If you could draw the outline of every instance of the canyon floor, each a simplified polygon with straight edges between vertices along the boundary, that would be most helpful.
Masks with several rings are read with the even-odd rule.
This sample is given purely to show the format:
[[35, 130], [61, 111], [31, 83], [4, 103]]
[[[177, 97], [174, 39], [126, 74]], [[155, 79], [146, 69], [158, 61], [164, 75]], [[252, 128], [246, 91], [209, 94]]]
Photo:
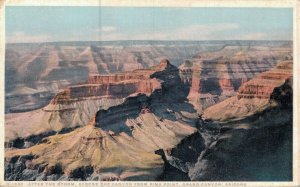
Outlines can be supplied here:
[[26, 45], [18, 44], [11, 44], [6, 48], [5, 94], [5, 180], [13, 181], [32, 180], [54, 181], [60, 180], [137, 181], [292, 181], [293, 89], [293, 64], [292, 43], [284, 41], [273, 42], [261, 41], [162, 42], [151, 42], [143, 41], [127, 42], [104, 42], [46, 43]]

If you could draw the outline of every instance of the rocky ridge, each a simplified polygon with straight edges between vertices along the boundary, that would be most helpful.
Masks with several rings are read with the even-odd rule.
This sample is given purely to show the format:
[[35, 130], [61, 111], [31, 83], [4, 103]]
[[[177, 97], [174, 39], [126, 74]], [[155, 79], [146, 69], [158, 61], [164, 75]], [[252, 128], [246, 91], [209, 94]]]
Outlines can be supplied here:
[[290, 49], [280, 49], [282, 50], [250, 46], [227, 46], [220, 50], [212, 52], [204, 52], [200, 53], [184, 63], [179, 68], [181, 73], [181, 77], [186, 84], [190, 86], [190, 91], [188, 98], [192, 104], [196, 107], [199, 112], [201, 112], [208, 107], [213, 105], [225, 99], [235, 95], [241, 85], [255, 76], [276, 66], [277, 63], [283, 60], [292, 58]]
[[6, 49], [5, 65], [6, 79], [5, 89], [6, 101], [6, 113], [22, 112], [41, 108], [49, 102], [53, 96], [62, 90], [71, 85], [82, 83], [83, 80], [87, 80], [89, 76], [101, 74], [111, 74], [138, 69], [147, 68], [156, 65], [161, 59], [166, 58], [177, 64], [181, 63], [183, 59], [191, 57], [200, 51], [223, 47], [224, 44], [206, 45], [208, 44], [190, 44], [170, 45], [168, 42], [148, 44], [131, 42], [121, 42], [116, 44], [107, 42], [94, 42], [54, 43], [26, 44], [26, 47], [22, 44], [7, 44]]
[[[169, 151], [163, 151], [162, 154], [167, 165], [170, 165], [161, 176], [161, 180], [174, 180], [179, 176], [189, 176], [184, 180], [207, 181], [232, 181], [292, 181], [292, 136], [293, 118], [292, 97], [293, 93], [292, 88], [292, 61], [285, 61], [278, 64], [276, 68], [261, 74], [241, 86], [237, 95], [223, 101], [206, 109], [197, 126], [200, 133], [195, 133], [184, 139], [176, 147]], [[173, 179], [174, 172], [176, 174]]]
[[[113, 106], [95, 110], [90, 106], [81, 111], [94, 111], [94, 115], [90, 115], [89, 122], [81, 124], [84, 126], [71, 131], [44, 138], [35, 145], [24, 149], [11, 149], [6, 151], [6, 180], [106, 180], [107, 178], [117, 180], [155, 180], [163, 171], [164, 166], [162, 158], [154, 152], [159, 149], [170, 149], [179, 143], [180, 140], [196, 131], [195, 127], [198, 117], [192, 106], [186, 102], [187, 91], [181, 83], [178, 69], [174, 66], [170, 64], [168, 60], [162, 60], [159, 65], [153, 67], [148, 70], [149, 75], [145, 74], [145, 70], [141, 70], [145, 76], [160, 82], [161, 86], [150, 94], [144, 93], [136, 93], [127, 97], [121, 102]], [[54, 98], [50, 105], [61, 105], [73, 103], [77, 103], [69, 91], [62, 99], [60, 95]], [[99, 77], [88, 79], [88, 83], [110, 84], [111, 82], [105, 82]], [[57, 120], [55, 124], [60, 120], [65, 120], [70, 113], [60, 117], [57, 115], [62, 115], [61, 111], [55, 111]], [[50, 106], [43, 108], [46, 113]], [[81, 107], [83, 101], [79, 101]], [[95, 103], [93, 97], [91, 102]], [[122, 79], [121, 82], [128, 80]], [[77, 118], [71, 118], [73, 121]], [[67, 101], [70, 97], [71, 101]], [[67, 110], [63, 109], [63, 113]]]
[[292, 61], [283, 61], [278, 64], [277, 67], [269, 71], [264, 72], [258, 75], [251, 80], [243, 84], [238, 90], [238, 94], [223, 102], [217, 105], [211, 107], [205, 110], [203, 117], [209, 119], [217, 121], [222, 121], [234, 118], [243, 118], [248, 115], [252, 115], [255, 113], [268, 107], [272, 104], [270, 101], [272, 95], [277, 88], [282, 85], [286, 83], [292, 86]]
[[[169, 64], [167, 60], [162, 60], [160, 64], [149, 69], [136, 70], [132, 73], [130, 72], [119, 74], [91, 76], [85, 84], [71, 86], [59, 93], [52, 99], [48, 105], [41, 109], [29, 112], [6, 114], [6, 141], [10, 141], [19, 138], [25, 138], [30, 136], [53, 131], [59, 132], [64, 129], [73, 128], [78, 126], [82, 126], [88, 123], [91, 118], [95, 115], [98, 110], [108, 108], [123, 103], [127, 97], [133, 97], [140, 94], [151, 95], [156, 90], [161, 89], [161, 80], [151, 76], [157, 72], [170, 73], [170, 72], [178, 69]], [[26, 128], [21, 128], [21, 126], [26, 126]], [[176, 81], [181, 81], [177, 79]], [[27, 120], [29, 118], [32, 120]]]
[[[90, 76], [100, 74], [108, 74], [134, 70], [137, 69], [148, 68], [157, 64], [161, 59], [166, 58], [172, 61], [178, 67], [185, 59], [190, 59], [200, 53], [204, 57], [203, 52], [211, 56], [216, 59], [238, 49], [247, 51], [250, 50], [261, 56], [260, 52], [271, 54], [273, 59], [291, 56], [291, 50], [292, 42], [286, 41], [176, 41], [117, 41], [113, 42], [69, 42], [25, 44], [6, 44], [5, 71], [5, 113], [23, 112], [33, 110], [44, 107], [56, 94], [70, 85], [79, 84]], [[267, 63], [271, 60], [267, 55]], [[256, 61], [254, 54], [253, 60]], [[209, 51], [217, 51], [214, 53]]]

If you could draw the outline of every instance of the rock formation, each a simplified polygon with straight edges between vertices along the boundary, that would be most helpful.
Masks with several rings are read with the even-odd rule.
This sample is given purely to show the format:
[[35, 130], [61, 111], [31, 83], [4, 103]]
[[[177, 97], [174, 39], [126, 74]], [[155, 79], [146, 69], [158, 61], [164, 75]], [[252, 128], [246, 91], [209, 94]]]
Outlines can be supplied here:
[[93, 75], [102, 74], [100, 75], [134, 70], [151, 67], [164, 58], [171, 60], [173, 64], [178, 65], [182, 63], [185, 59], [189, 59], [201, 52], [220, 50], [226, 46], [228, 52], [244, 46], [251, 46], [251, 49], [258, 51], [268, 51], [273, 54], [274, 59], [278, 56], [289, 58], [291, 51], [291, 43], [278, 41], [270, 42], [264, 41], [260, 42], [256, 41], [204, 41], [200, 42], [192, 41], [188, 42], [178, 41], [118, 41], [114, 42], [67, 42], [27, 44], [6, 44], [5, 71], [6, 72], [5, 79], [5, 112], [8, 113], [29, 111], [44, 107], [56, 94], [70, 85], [79, 84]]
[[243, 84], [239, 89], [237, 95], [217, 105], [215, 105], [205, 110], [203, 117], [208, 119], [220, 121], [228, 120], [234, 118], [244, 118], [245, 116], [252, 115], [255, 113], [268, 107], [272, 104], [270, 101], [271, 97], [275, 90], [277, 88], [285, 83], [292, 85], [292, 61], [283, 61], [277, 65], [277, 67], [271, 70], [262, 73], [258, 75], [251, 80]]
[[[11, 72], [21, 72], [20, 76], [26, 77], [32, 68], [36, 73], [36, 77], [29, 75], [24, 83], [8, 88], [9, 92], [6, 96], [11, 98], [9, 108], [21, 113], [6, 113], [5, 118], [5, 180], [100, 180], [104, 181], [119, 180], [237, 180], [256, 181], [279, 180], [286, 181], [291, 180], [292, 136], [292, 75], [291, 46], [278, 43], [257, 42], [241, 45], [233, 42], [226, 44], [213, 43], [213, 49], [221, 49], [215, 52], [199, 53], [199, 49], [208, 43], [197, 47], [180, 46], [175, 50], [171, 43], [172, 55], [193, 54], [194, 58], [186, 61], [178, 68], [165, 59], [156, 64], [156, 59], [168, 53], [170, 46], [149, 46], [145, 47], [109, 42], [102, 45], [84, 44], [72, 46], [65, 44], [29, 45], [28, 49], [17, 54], [11, 51], [7, 54], [13, 61], [9, 67]], [[17, 90], [21, 90], [24, 95], [12, 103], [13, 98], [18, 98]], [[42, 98], [46, 102], [38, 106], [34, 103], [40, 103]], [[18, 63], [18, 59], [24, 59], [24, 64]], [[17, 107], [19, 101], [23, 101], [24, 105]], [[51, 78], [51, 84], [45, 88]], [[179, 52], [188, 49], [192, 51]], [[14, 80], [19, 81], [18, 75]], [[51, 98], [49, 103], [46, 98]]]
[[[49, 105], [38, 112], [43, 113], [39, 126], [32, 124], [37, 114], [33, 115], [27, 129], [41, 128], [42, 120], [47, 121], [48, 127], [42, 131], [31, 131], [32, 134], [25, 134], [14, 126], [14, 130], [19, 130], [18, 135], [22, 134], [26, 141], [30, 141], [29, 135], [40, 136], [40, 140], [36, 145], [23, 149], [6, 150], [7, 165], [6, 176], [7, 180], [73, 180], [77, 179], [86, 180], [95, 179], [104, 180], [111, 177], [118, 180], [154, 180], [163, 172], [164, 164], [160, 156], [154, 153], [159, 149], [170, 149], [180, 142], [180, 140], [196, 131], [195, 127], [198, 117], [191, 105], [185, 102], [187, 93], [180, 79], [178, 69], [167, 60], [162, 60], [158, 65], [146, 70], [137, 70], [130, 74], [91, 77], [84, 86], [95, 85], [118, 85], [122, 87], [130, 81], [142, 81], [144, 86], [145, 81], [153, 82], [158, 85], [151, 90], [134, 87], [129, 94], [120, 96], [114, 92], [105, 92], [106, 94], [96, 91], [88, 91], [72, 94], [72, 89], [79, 86], [72, 86], [56, 96]], [[64, 132], [57, 126], [52, 126], [59, 124], [63, 127], [75, 127], [70, 125], [75, 122], [83, 127]], [[114, 95], [110, 94], [116, 94], [117, 100], [124, 97], [118, 104], [103, 107], [103, 103], [114, 99]], [[60, 134], [43, 138], [42, 134], [51, 132], [59, 130]], [[12, 128], [6, 128], [8, 136]], [[18, 172], [14, 169], [18, 168]]]
[[[153, 76], [157, 73], [161, 73], [164, 77], [166, 73], [172, 75], [172, 71], [178, 72], [177, 68], [169, 64], [169, 62], [163, 60], [160, 64], [149, 69], [136, 70], [132, 72], [126, 72], [117, 74], [105, 75], [99, 75], [91, 76], [85, 84], [71, 86], [57, 94], [50, 102], [48, 105], [41, 109], [23, 113], [12, 113], [6, 115], [6, 140], [9, 141], [19, 138], [25, 138], [30, 136], [53, 131], [60, 131], [64, 129], [77, 127], [87, 124], [91, 117], [100, 109], [106, 109], [112, 106], [122, 104], [127, 97], [132, 97], [139, 94], [151, 95], [155, 90], [161, 90], [161, 80]], [[175, 83], [170, 80], [164, 83], [165, 87], [169, 84], [173, 85], [180, 82], [180, 79], [174, 79]], [[21, 126], [26, 126], [26, 129], [21, 128]]]
[[177, 64], [181, 63], [183, 59], [191, 57], [200, 51], [222, 47], [224, 44], [209, 45], [200, 43], [180, 43], [175, 45], [169, 42], [148, 43], [131, 41], [125, 42], [68, 42], [32, 44], [7, 44], [6, 49], [6, 56], [5, 60], [6, 64], [6, 85], [6, 101], [5, 108], [6, 113], [22, 112], [44, 107], [51, 99], [56, 94], [70, 85], [81, 83], [90, 76], [100, 74], [109, 74], [127, 71], [131, 71], [137, 69], [148, 68], [157, 64], [161, 59], [166, 58]]
[[291, 50], [282, 49], [282, 51], [275, 51], [278, 49], [261, 48], [246, 46], [228, 46], [219, 51], [201, 53], [195, 56], [189, 61], [187, 61], [179, 67], [181, 73], [181, 77], [184, 82], [191, 86], [188, 98], [193, 105], [201, 112], [208, 107], [213, 105], [223, 100], [232, 96], [237, 92], [239, 87], [245, 82], [251, 79], [256, 75], [272, 68], [280, 61], [285, 59], [289, 59], [293, 58], [290, 56]]
[[198, 126], [199, 133], [195, 133], [184, 139], [174, 148], [168, 151], [163, 152], [164, 160], [169, 167], [165, 169], [160, 180], [176, 180], [169, 174], [176, 173], [176, 176], [189, 176], [184, 180], [207, 181], [270, 181], [292, 181], [292, 153], [293, 148], [292, 139], [293, 115], [292, 100], [293, 96], [292, 85], [292, 61], [285, 61], [279, 63], [276, 68], [258, 75], [254, 78], [241, 86], [237, 95], [223, 101], [205, 110], [202, 117], [205, 119], [200, 118]]
[[[162, 173], [163, 165], [159, 155], [156, 155], [146, 150], [143, 145], [125, 133], [121, 133], [117, 135], [112, 135], [92, 125], [88, 125], [63, 135], [57, 135], [44, 139], [42, 143], [30, 148], [10, 151], [6, 154], [6, 164], [7, 162], [6, 177], [9, 180], [73, 180], [77, 179], [86, 180], [92, 180], [97, 178], [104, 180], [111, 178], [115, 180], [133, 180], [139, 175], [141, 176], [140, 180], [154, 180], [156, 173]], [[19, 171], [14, 174], [10, 173], [18, 167]], [[34, 173], [30, 175], [26, 175], [26, 173]]]

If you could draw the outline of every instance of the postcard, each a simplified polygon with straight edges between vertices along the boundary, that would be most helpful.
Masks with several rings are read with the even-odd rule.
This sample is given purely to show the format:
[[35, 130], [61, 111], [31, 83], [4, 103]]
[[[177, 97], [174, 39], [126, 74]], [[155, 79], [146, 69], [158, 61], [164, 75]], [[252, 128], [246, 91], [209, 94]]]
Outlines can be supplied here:
[[299, 186], [299, 86], [299, 56], [297, 52], [299, 44], [299, 1], [167, 1], [161, 2], [152, 0], [140, 1], [13, 1], [3, 1], [1, 8], [1, 68], [2, 73], [1, 138], [1, 185], [6, 186]]

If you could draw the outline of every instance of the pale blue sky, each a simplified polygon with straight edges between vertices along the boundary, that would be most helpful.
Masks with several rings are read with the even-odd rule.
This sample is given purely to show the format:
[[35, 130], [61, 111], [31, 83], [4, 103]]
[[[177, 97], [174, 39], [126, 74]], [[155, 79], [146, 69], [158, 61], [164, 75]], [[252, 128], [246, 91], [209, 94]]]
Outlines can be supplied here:
[[232, 40], [292, 40], [292, 8], [157, 8], [144, 8], [104, 7], [100, 8], [96, 7], [8, 7], [6, 9], [6, 38], [7, 42], [37, 42], [64, 41], [127, 40]]

